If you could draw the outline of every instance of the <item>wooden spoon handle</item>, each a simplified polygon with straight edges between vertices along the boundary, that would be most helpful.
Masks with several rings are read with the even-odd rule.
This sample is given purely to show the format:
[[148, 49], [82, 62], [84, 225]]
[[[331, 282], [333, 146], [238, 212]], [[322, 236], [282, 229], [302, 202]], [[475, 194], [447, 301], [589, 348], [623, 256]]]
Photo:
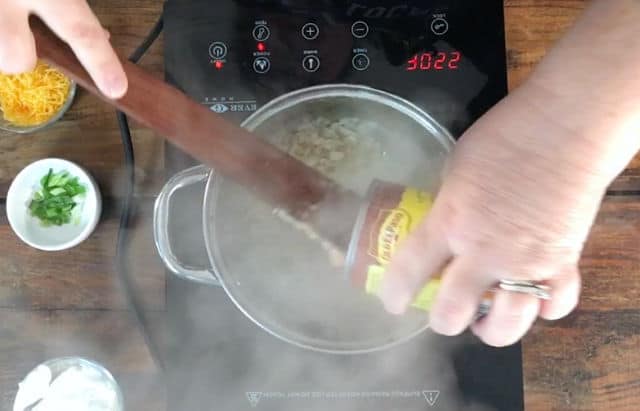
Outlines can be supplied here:
[[37, 18], [32, 16], [30, 23], [35, 39], [38, 56], [57, 67], [82, 87], [157, 133], [179, 148], [222, 175], [249, 189], [264, 200], [283, 210], [326, 240], [345, 252], [349, 242], [353, 225], [361, 200], [355, 193], [344, 190], [320, 173], [242, 128], [225, 120], [202, 105], [195, 102], [180, 91], [126, 60], [121, 59], [129, 84], [127, 93], [119, 100], [111, 100], [102, 94], [67, 44], [62, 41]]
[[320, 202], [333, 187], [333, 183], [322, 175], [239, 126], [227, 121], [204, 106], [195, 102], [180, 91], [126, 60], [121, 59], [129, 84], [127, 94], [118, 100], [111, 100], [102, 94], [69, 47], [54, 34], [36, 17], [32, 17], [31, 24], [39, 57], [57, 67], [82, 87], [128, 115], [145, 126], [152, 129], [178, 147], [203, 163], [213, 168], [219, 173], [254, 191], [266, 200], [286, 209], [295, 217], [303, 215], [309, 207]]

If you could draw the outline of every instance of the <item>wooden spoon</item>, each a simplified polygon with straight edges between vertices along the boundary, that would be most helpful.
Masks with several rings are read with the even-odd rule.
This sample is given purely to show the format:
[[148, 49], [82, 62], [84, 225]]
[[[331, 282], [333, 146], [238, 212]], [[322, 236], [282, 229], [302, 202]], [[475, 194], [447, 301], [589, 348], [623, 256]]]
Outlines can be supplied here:
[[129, 82], [127, 93], [119, 100], [112, 100], [102, 94], [67, 44], [62, 41], [36, 17], [31, 17], [30, 23], [35, 39], [38, 56], [59, 69], [85, 89], [167, 139], [171, 143], [221, 174], [244, 186], [275, 207], [282, 209], [301, 223], [307, 225], [323, 238], [345, 252], [361, 200], [355, 193], [344, 190], [322, 174], [278, 149], [252, 133], [226, 120], [193, 100], [176, 88], [155, 77], [142, 68], [124, 59], [120, 58]]

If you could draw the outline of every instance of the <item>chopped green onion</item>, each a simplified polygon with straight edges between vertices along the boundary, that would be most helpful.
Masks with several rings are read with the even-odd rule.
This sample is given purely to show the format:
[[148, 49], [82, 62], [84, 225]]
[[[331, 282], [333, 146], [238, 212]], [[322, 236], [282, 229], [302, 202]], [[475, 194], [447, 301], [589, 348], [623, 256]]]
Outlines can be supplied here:
[[[68, 193], [66, 192], [68, 191], [63, 188], [57, 187], [50, 191], [50, 194], [53, 196], [58, 196], [64, 193]], [[71, 194], [70, 192], [69, 194]]]
[[29, 205], [30, 214], [39, 219], [44, 226], [58, 225], [58, 226], [71, 222], [72, 212], [78, 204], [73, 198], [82, 197], [86, 192], [86, 187], [79, 182], [77, 177], [74, 177], [66, 171], [55, 173], [50, 169], [48, 173], [40, 179], [41, 187], [34, 195]]

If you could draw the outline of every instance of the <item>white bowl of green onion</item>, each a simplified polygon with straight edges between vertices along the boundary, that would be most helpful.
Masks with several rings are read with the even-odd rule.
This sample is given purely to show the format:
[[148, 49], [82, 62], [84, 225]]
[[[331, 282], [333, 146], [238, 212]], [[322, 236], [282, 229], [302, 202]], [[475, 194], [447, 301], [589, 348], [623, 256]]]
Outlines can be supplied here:
[[7, 216], [11, 227], [19, 238], [32, 247], [46, 251], [57, 251], [75, 247], [89, 237], [98, 223], [101, 212], [101, 199], [98, 187], [91, 175], [78, 165], [67, 160], [55, 158], [48, 158], [34, 162], [22, 170], [13, 181], [8, 191], [6, 205]]

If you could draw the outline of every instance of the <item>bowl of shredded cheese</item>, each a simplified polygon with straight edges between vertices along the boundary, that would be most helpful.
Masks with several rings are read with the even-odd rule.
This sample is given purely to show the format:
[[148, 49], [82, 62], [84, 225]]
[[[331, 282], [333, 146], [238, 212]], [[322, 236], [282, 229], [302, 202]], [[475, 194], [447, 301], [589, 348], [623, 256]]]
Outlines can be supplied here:
[[71, 105], [75, 96], [76, 84], [61, 72], [44, 62], [38, 61], [36, 67], [31, 71], [24, 73], [11, 75], [0, 73], [0, 129], [18, 133], [27, 133], [40, 130], [54, 123], [64, 115]]

